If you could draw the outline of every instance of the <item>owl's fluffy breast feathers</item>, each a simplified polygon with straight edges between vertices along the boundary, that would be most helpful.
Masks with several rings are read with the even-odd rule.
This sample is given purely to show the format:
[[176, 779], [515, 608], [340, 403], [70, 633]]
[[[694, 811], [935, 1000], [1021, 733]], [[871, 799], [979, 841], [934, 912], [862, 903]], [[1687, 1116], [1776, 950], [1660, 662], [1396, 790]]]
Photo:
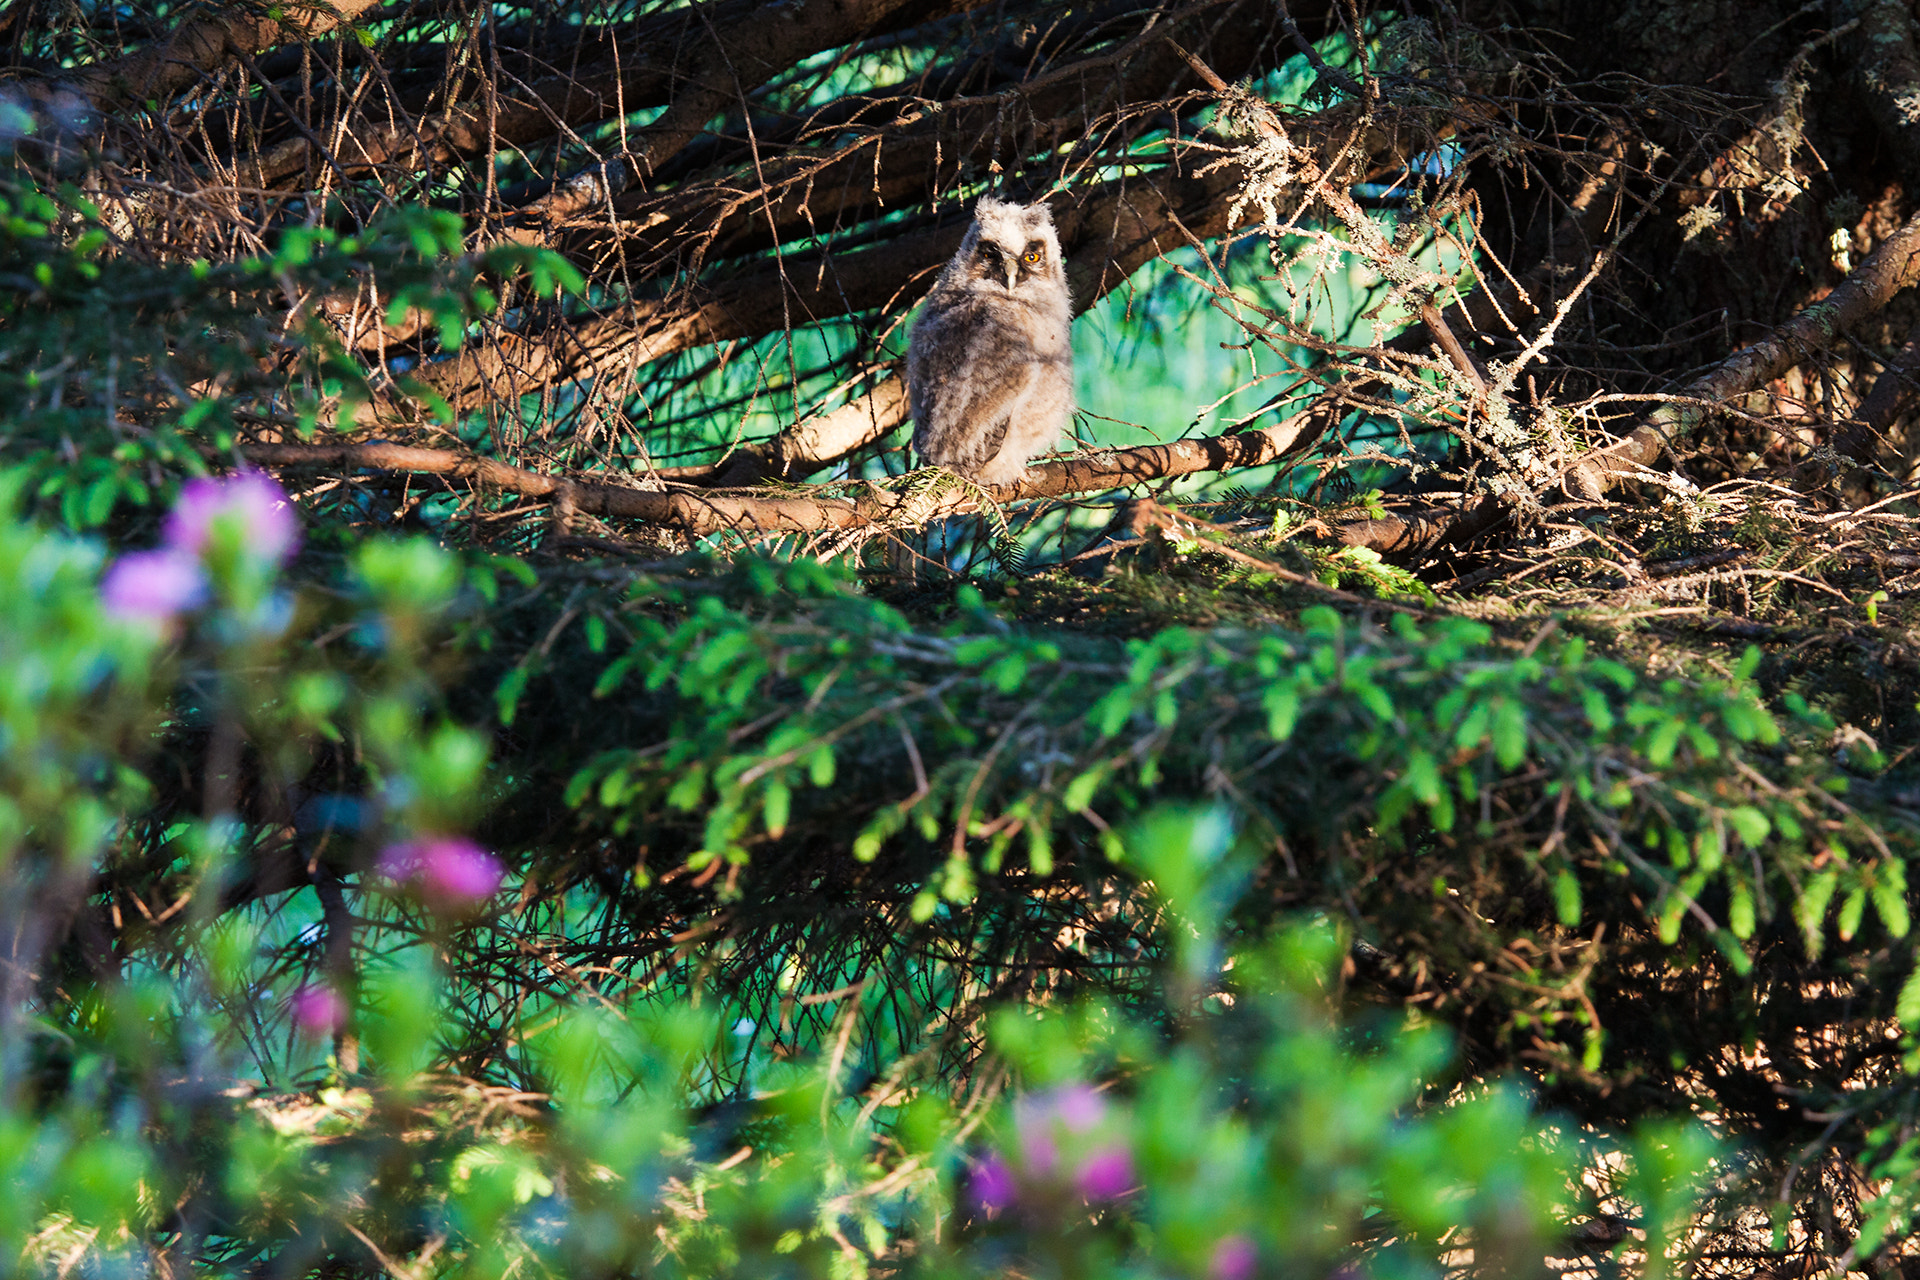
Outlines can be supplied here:
[[959, 251], [944, 269], [911, 333], [907, 373], [915, 429], [913, 446], [926, 462], [946, 466], [986, 484], [1005, 484], [1019, 476], [1029, 459], [1052, 447], [1074, 412], [1070, 303], [1057, 236], [1045, 205], [1023, 206], [983, 196]]

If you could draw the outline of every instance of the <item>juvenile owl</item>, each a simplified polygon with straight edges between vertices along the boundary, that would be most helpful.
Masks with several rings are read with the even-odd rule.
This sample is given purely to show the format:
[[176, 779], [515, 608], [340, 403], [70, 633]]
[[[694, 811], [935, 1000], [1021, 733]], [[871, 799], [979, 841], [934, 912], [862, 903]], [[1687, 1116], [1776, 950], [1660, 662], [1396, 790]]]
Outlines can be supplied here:
[[1074, 412], [1070, 301], [1057, 235], [1045, 204], [1022, 205], [982, 196], [960, 249], [942, 272], [912, 330], [906, 363], [915, 450], [926, 463], [943, 465], [984, 485], [1004, 485], [1020, 475], [1029, 460], [1052, 447]]

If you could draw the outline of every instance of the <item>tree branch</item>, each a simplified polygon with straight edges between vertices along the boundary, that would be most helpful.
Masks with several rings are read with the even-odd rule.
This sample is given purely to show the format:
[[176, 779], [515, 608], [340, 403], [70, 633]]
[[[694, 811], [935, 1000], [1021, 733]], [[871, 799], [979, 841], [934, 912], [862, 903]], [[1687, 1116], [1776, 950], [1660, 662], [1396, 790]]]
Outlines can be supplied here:
[[[638, 520], [671, 527], [694, 537], [729, 531], [753, 537], [785, 533], [864, 530], [874, 533], [980, 509], [972, 487], [961, 487], [938, 497], [873, 488], [858, 498], [721, 493], [679, 489], [659, 491], [541, 473], [500, 461], [436, 449], [373, 442], [369, 444], [247, 444], [239, 450], [249, 462], [262, 467], [315, 468], [440, 475], [534, 498], [545, 498], [584, 514]], [[1307, 414], [1262, 429], [1091, 454], [1036, 464], [1012, 484], [981, 490], [998, 503], [1102, 491], [1197, 473], [1263, 465], [1280, 460], [1310, 443]]]
[[[965, 225], [957, 221], [867, 249], [823, 257], [807, 268], [788, 262], [702, 290], [687, 289], [663, 298], [636, 301], [621, 312], [553, 324], [544, 330], [504, 331], [447, 359], [421, 365], [410, 374], [461, 412], [531, 394], [546, 386], [627, 370], [694, 347], [766, 334], [843, 315], [910, 304], [959, 245]], [[1240, 173], [1224, 165], [1202, 176], [1171, 172], [1112, 180], [1055, 216], [1076, 301], [1081, 309], [1119, 284], [1139, 266], [1178, 247], [1225, 234]], [[1331, 156], [1342, 151], [1352, 135], [1350, 110], [1341, 106], [1294, 123], [1296, 143]], [[1369, 129], [1368, 143], [1395, 157], [1406, 148], [1390, 130]], [[1375, 158], [1356, 147], [1349, 162], [1360, 166]]]
[[896, 372], [880, 381], [868, 392], [826, 414], [796, 423], [770, 439], [739, 449], [705, 477], [693, 482], [723, 488], [748, 486], [769, 479], [787, 481], [804, 479], [838, 460], [877, 441], [906, 421], [910, 409], [905, 380]]
[[204, 76], [234, 60], [293, 40], [310, 39], [353, 22], [379, 0], [309, 0], [274, 10], [280, 17], [259, 16], [247, 9], [187, 22], [156, 43], [121, 57], [79, 68], [63, 78], [64, 87], [86, 97], [100, 111], [164, 99], [199, 82]]
[[[772, 16], [722, 25], [709, 14], [700, 14], [708, 37], [693, 53], [693, 76], [672, 101], [664, 115], [645, 130], [637, 146], [570, 179], [516, 213], [550, 227], [584, 211], [604, 205], [613, 196], [650, 177], [663, 161], [679, 152], [734, 100], [744, 105], [748, 92], [812, 54], [848, 43], [890, 21], [910, 25], [985, 4], [988, 0], [913, 0], [909, 10], [907, 0], [830, 0], [824, 3], [779, 6]], [[515, 239], [544, 240], [524, 232]]]
[[1920, 215], [1915, 216], [1879, 246], [1825, 298], [1807, 307], [1767, 337], [1731, 355], [1683, 390], [1678, 400], [1662, 406], [1620, 440], [1588, 454], [1568, 472], [1568, 489], [1588, 501], [1655, 461], [1664, 451], [1686, 442], [1711, 413], [1712, 406], [1752, 390], [1831, 346], [1840, 334], [1881, 309], [1896, 293], [1920, 280]]
[[1866, 465], [1876, 463], [1876, 449], [1894, 423], [1920, 403], [1920, 324], [1916, 324], [1909, 332], [1902, 346], [1879, 377], [1851, 420], [1845, 423], [1833, 442], [1837, 453]]
[[[1831, 346], [1838, 335], [1880, 310], [1896, 293], [1920, 281], [1920, 214], [1887, 239], [1827, 297], [1807, 307], [1767, 337], [1731, 355], [1681, 391], [1620, 440], [1586, 454], [1566, 473], [1566, 489], [1576, 498], [1591, 501], [1654, 462], [1664, 451], [1685, 444], [1719, 404], [1760, 386]], [[1343, 542], [1407, 556], [1422, 554], [1442, 545], [1462, 545], [1498, 527], [1512, 516], [1518, 504], [1510, 497], [1492, 496], [1465, 512], [1354, 523], [1339, 530]]]

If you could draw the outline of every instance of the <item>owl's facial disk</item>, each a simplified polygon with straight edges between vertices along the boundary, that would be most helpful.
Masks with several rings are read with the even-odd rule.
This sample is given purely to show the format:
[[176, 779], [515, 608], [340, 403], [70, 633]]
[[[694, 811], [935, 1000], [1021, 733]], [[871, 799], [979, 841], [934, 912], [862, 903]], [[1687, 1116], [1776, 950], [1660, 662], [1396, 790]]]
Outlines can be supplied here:
[[977, 247], [975, 273], [978, 278], [998, 280], [1004, 278], [1008, 292], [1012, 293], [1019, 283], [1039, 273], [1045, 262], [1045, 245], [1042, 240], [1030, 240], [1018, 254], [993, 241], [982, 241]]

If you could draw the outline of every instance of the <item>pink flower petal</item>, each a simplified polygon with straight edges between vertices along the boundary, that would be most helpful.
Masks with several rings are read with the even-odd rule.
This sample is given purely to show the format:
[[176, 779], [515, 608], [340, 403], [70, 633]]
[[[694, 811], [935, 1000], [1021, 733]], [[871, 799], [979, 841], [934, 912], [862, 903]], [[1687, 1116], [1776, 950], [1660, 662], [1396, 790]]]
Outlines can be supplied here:
[[1014, 1104], [1015, 1135], [1023, 1166], [1030, 1174], [1045, 1176], [1051, 1173], [1058, 1162], [1058, 1140], [1064, 1135], [1087, 1134], [1106, 1121], [1109, 1109], [1106, 1100], [1100, 1093], [1085, 1083], [1072, 1083], [1021, 1096]]
[[1018, 1197], [1018, 1185], [1012, 1169], [997, 1155], [989, 1154], [977, 1163], [971, 1171], [968, 1188], [976, 1207], [982, 1210], [998, 1211], [1010, 1207]]
[[1251, 1280], [1255, 1273], [1258, 1259], [1257, 1247], [1246, 1236], [1236, 1234], [1224, 1237], [1217, 1242], [1211, 1254], [1208, 1269], [1209, 1280]]
[[1076, 1174], [1075, 1182], [1082, 1195], [1091, 1200], [1110, 1200], [1125, 1194], [1134, 1184], [1133, 1168], [1130, 1152], [1123, 1146], [1108, 1146], [1096, 1150], [1081, 1162]]
[[1048, 1105], [1053, 1113], [1070, 1133], [1084, 1133], [1098, 1126], [1106, 1118], [1107, 1108], [1105, 1100], [1095, 1089], [1083, 1082], [1058, 1087], [1048, 1095]]
[[215, 521], [228, 520], [238, 524], [247, 554], [260, 560], [286, 560], [299, 547], [299, 522], [292, 503], [278, 483], [264, 472], [244, 470], [222, 479], [200, 477], [186, 483], [165, 525], [164, 536], [170, 547], [192, 555], [203, 554], [211, 540]]
[[295, 1026], [304, 1034], [318, 1037], [332, 1034], [345, 1024], [347, 1013], [346, 1003], [339, 993], [325, 985], [305, 985], [295, 991], [289, 1001], [289, 1011]]
[[444, 909], [463, 909], [476, 905], [496, 893], [504, 878], [504, 870], [496, 858], [465, 837], [432, 836], [390, 845], [383, 853], [376, 868], [391, 879], [412, 885], [431, 904]]
[[100, 589], [102, 607], [109, 616], [125, 621], [166, 623], [203, 602], [208, 591], [204, 575], [196, 560], [173, 549], [127, 553], [114, 562], [103, 578]]

